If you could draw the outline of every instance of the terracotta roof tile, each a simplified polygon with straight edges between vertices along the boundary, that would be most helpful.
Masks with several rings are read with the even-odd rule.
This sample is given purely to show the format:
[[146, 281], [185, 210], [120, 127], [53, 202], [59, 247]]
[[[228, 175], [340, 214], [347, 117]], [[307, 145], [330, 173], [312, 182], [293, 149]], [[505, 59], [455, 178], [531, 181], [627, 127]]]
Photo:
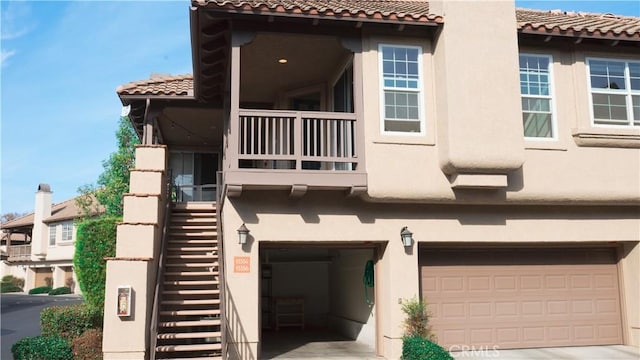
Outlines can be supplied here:
[[442, 22], [442, 17], [429, 13], [428, 1], [422, 0], [315, 0], [193, 0], [192, 4], [196, 6], [254, 12], [258, 11], [274, 13], [289, 13], [294, 14], [332, 16], [343, 18], [369, 19], [380, 20], [395, 20], [425, 22]]
[[561, 33], [574, 34], [580, 33], [585, 35], [596, 36], [619, 36], [640, 37], [640, 17], [631, 17], [619, 16], [608, 14], [595, 14], [568, 12], [563, 12], [559, 10], [545, 11], [522, 9], [517, 9], [517, 17], [518, 27], [521, 29], [544, 31], [548, 32], [553, 31], [557, 31]]
[[193, 96], [193, 76], [190, 74], [186, 74], [182, 75], [174, 75], [176, 76], [167, 75], [153, 76], [149, 79], [133, 82], [119, 86], [116, 90], [119, 95], [154, 95]]

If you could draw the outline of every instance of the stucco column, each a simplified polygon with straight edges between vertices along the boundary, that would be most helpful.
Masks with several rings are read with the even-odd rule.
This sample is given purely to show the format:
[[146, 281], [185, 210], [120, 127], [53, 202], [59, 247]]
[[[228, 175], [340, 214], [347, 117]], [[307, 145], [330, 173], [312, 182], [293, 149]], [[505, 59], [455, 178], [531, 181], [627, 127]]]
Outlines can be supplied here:
[[[136, 158], [135, 169], [131, 171], [130, 186], [130, 193], [124, 196], [123, 221], [117, 227], [116, 257], [108, 259], [105, 295], [103, 352], [105, 360], [114, 359], [140, 360], [148, 358], [150, 329], [160, 243], [164, 217], [164, 207], [166, 200], [165, 171], [167, 167], [167, 147], [159, 145], [144, 145], [136, 147]], [[131, 316], [121, 317], [117, 315], [116, 307], [117, 301], [117, 290], [118, 286], [132, 286]]]
[[[243, 221], [233, 206], [232, 202], [227, 199], [222, 210], [223, 221], [224, 226], [223, 231], [225, 271], [224, 275], [226, 284], [225, 305], [225, 313], [227, 325], [227, 340], [229, 359], [255, 359], [259, 358], [260, 314], [259, 309], [260, 303], [259, 288], [259, 276], [260, 270], [258, 234], [249, 234], [246, 245], [239, 244], [237, 230], [241, 226]], [[234, 262], [245, 264], [247, 260], [249, 267], [235, 267]]]
[[418, 247], [416, 242], [411, 248], [406, 248], [402, 245], [399, 232], [398, 237], [389, 241], [382, 252], [379, 261], [376, 289], [377, 303], [379, 310], [378, 320], [380, 324], [382, 353], [387, 359], [399, 359], [402, 353], [403, 324], [405, 316], [401, 308], [401, 302], [408, 299], [419, 298], [418, 257]]
[[65, 272], [62, 268], [62, 267], [57, 265], [53, 267], [52, 277], [53, 283], [52, 287], [55, 288], [65, 286]]
[[632, 346], [640, 347], [640, 283], [638, 279], [638, 274], [640, 274], [640, 244], [637, 242], [625, 242], [621, 250], [621, 265], [624, 300], [624, 304], [626, 308], [625, 331], [625, 343]]
[[28, 267], [25, 272], [25, 282], [24, 291], [27, 292], [35, 287], [35, 269], [30, 267]]

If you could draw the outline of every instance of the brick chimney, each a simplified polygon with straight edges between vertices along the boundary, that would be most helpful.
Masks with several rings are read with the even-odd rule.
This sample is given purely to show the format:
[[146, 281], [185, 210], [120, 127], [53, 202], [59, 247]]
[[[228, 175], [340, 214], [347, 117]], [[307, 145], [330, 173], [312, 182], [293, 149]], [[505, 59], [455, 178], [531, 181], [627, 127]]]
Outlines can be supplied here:
[[39, 184], [38, 187], [35, 198], [34, 217], [34, 221], [32, 233], [32, 254], [40, 258], [46, 257], [48, 244], [49, 235], [48, 226], [42, 221], [51, 216], [52, 206], [52, 193], [49, 184]]

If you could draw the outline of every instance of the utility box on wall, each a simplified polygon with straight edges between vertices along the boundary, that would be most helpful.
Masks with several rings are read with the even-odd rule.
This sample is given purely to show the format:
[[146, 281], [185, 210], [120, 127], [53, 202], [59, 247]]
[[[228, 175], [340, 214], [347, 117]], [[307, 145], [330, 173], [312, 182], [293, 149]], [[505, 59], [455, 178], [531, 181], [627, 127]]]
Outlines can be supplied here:
[[131, 286], [118, 286], [117, 291], [117, 315], [120, 317], [127, 317], [131, 316], [132, 300], [132, 291]]

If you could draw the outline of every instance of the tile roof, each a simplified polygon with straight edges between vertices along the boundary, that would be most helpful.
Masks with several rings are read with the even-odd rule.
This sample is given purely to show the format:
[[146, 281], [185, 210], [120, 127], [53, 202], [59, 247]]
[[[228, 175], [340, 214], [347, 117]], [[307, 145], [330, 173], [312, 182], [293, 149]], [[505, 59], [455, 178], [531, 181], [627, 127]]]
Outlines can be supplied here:
[[193, 76], [190, 74], [185, 74], [183, 75], [152, 75], [150, 79], [133, 82], [119, 86], [116, 90], [119, 95], [157, 95], [180, 96], [193, 96]]
[[248, 11], [253, 12], [257, 10], [263, 12], [299, 14], [309, 16], [319, 15], [346, 18], [377, 20], [395, 20], [425, 22], [442, 22], [442, 16], [429, 14], [428, 2], [424, 0], [319, 0], [191, 0], [194, 6], [217, 8], [239, 11]]
[[544, 32], [555, 31], [563, 34], [572, 35], [607, 36], [619, 36], [640, 37], [640, 17], [631, 17], [619, 16], [608, 14], [592, 14], [586, 13], [564, 12], [559, 10], [545, 11], [522, 9], [517, 9], [516, 13], [517, 15], [518, 29], [536, 30]]
[[[78, 217], [81, 213], [80, 209], [76, 206], [75, 199], [77, 198], [73, 198], [60, 203], [54, 204], [52, 206], [51, 216], [50, 216], [43, 221], [46, 223], [50, 223], [59, 221], [70, 220]], [[0, 224], [0, 229], [12, 229], [32, 226], [34, 221], [34, 213], [30, 213], [23, 216], [4, 223]], [[98, 212], [102, 212], [105, 210], [101, 206]]]

